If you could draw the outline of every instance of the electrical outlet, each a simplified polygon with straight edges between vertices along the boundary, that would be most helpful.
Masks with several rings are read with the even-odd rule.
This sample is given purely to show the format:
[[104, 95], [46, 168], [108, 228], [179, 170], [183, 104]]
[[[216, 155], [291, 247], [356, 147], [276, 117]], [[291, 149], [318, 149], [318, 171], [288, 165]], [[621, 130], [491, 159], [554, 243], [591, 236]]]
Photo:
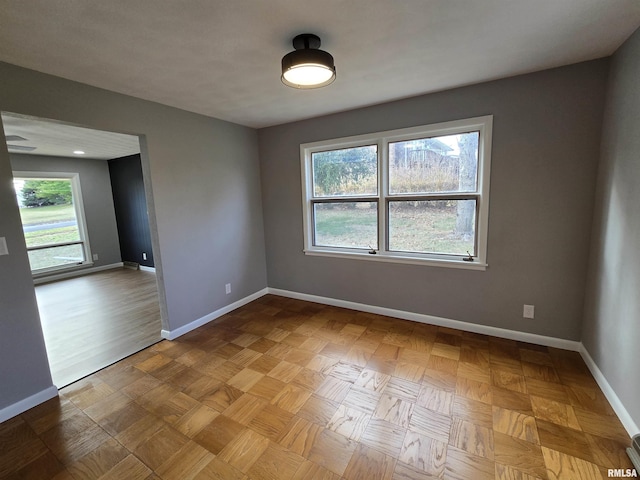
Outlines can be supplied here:
[[225, 290], [226, 294], [230, 294], [231, 292], [231, 284], [229, 283], [228, 282], [225, 286]]
[[143, 260], [147, 260], [147, 256], [146, 252], [143, 252], [142, 254], [142, 258]]
[[523, 318], [533, 319], [534, 317], [534, 305], [526, 305], [526, 303], [523, 307]]
[[96, 253], [95, 252], [92, 256], [93, 260], [96, 261], [99, 259], [99, 255]]

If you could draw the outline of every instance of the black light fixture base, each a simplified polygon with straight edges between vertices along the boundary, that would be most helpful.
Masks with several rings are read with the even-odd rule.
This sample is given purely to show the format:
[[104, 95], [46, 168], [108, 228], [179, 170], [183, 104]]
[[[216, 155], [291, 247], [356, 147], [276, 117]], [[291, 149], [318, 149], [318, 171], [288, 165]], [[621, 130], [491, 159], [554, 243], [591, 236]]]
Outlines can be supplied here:
[[321, 45], [321, 40], [318, 36], [313, 34], [306, 33], [298, 35], [294, 38], [292, 42], [293, 46], [296, 50], [307, 49], [319, 49]]

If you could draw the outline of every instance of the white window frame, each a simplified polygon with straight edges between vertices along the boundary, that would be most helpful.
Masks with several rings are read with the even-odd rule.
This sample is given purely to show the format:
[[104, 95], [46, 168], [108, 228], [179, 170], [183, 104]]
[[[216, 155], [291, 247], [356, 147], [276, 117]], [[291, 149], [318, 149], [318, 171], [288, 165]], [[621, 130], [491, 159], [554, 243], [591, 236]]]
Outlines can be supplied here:
[[[434, 124], [308, 143], [300, 145], [302, 184], [304, 253], [308, 255], [358, 259], [371, 261], [413, 264], [477, 270], [485, 270], [487, 266], [487, 249], [491, 152], [493, 115], [478, 117]], [[460, 256], [436, 254], [389, 251], [387, 247], [387, 206], [389, 201], [401, 195], [389, 195], [388, 143], [440, 136], [468, 133], [473, 131], [479, 131], [478, 154], [477, 191], [472, 194], [477, 201], [476, 210], [476, 254], [472, 261], [466, 261]], [[313, 210], [314, 200], [328, 197], [314, 197], [313, 188], [313, 176], [312, 153], [363, 146], [374, 144], [378, 146], [378, 194], [372, 195], [339, 196], [340, 201], [375, 199], [378, 203], [378, 249], [375, 254], [370, 254], [367, 250], [343, 247], [317, 246], [313, 244], [314, 235]], [[452, 197], [465, 196], [465, 193], [451, 193]], [[442, 197], [450, 194], [434, 193], [433, 197]]]
[[77, 243], [82, 244], [83, 251], [85, 259], [83, 262], [71, 263], [36, 270], [32, 270], [33, 277], [36, 278], [59, 272], [72, 270], [80, 266], [94, 265], [91, 251], [82, 195], [79, 173], [75, 172], [45, 172], [23, 171], [13, 171], [13, 177], [18, 178], [39, 180], [54, 179], [63, 179], [70, 180], [71, 185], [73, 202], [80, 239]]

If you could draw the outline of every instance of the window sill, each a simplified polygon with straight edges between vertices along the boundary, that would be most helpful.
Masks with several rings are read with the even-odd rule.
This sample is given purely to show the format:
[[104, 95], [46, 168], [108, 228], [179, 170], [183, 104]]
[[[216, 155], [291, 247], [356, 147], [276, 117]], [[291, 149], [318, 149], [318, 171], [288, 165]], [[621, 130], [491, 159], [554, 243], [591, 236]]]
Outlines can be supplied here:
[[70, 264], [64, 266], [52, 267], [35, 271], [32, 271], [32, 278], [37, 279], [45, 278], [49, 276], [70, 272], [71, 271], [80, 270], [94, 265], [94, 261], [87, 261], [85, 262]]
[[461, 260], [424, 258], [407, 256], [391, 255], [361, 253], [359, 252], [348, 252], [329, 250], [303, 250], [305, 255], [341, 258], [370, 261], [393, 263], [407, 264], [448, 268], [452, 268], [481, 271], [486, 271], [488, 264], [476, 261], [470, 262]]

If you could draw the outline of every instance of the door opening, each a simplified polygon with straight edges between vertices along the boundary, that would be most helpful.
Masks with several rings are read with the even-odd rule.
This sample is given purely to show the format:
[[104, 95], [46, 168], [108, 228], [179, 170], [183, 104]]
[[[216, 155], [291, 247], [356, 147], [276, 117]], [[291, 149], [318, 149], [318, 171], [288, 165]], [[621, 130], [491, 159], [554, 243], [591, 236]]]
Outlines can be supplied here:
[[[60, 388], [161, 340], [162, 327], [159, 286], [153, 263], [143, 271], [124, 269], [120, 244], [135, 243], [135, 239], [119, 237], [137, 233], [120, 227], [116, 219], [115, 204], [126, 205], [131, 199], [126, 185], [114, 196], [109, 161], [137, 157], [140, 173], [138, 192], [132, 197], [138, 204], [134, 209], [148, 211], [146, 188], [142, 178], [140, 137], [133, 135], [103, 131], [2, 111], [2, 121], [13, 172], [17, 203], [19, 207], [45, 342], [54, 384]], [[142, 220], [147, 233], [143, 255], [154, 260], [150, 236], [149, 220], [146, 215]]]

